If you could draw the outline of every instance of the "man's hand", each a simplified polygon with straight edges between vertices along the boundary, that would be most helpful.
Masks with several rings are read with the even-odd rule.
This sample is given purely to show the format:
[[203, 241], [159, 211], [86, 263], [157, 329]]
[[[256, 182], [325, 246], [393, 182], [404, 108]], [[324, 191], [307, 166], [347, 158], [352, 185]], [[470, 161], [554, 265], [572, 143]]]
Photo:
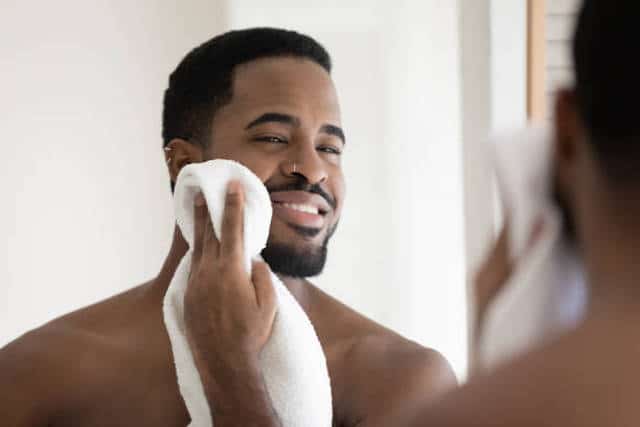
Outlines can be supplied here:
[[278, 425], [266, 390], [258, 364], [258, 356], [269, 338], [276, 312], [276, 299], [268, 265], [262, 262], [254, 262], [251, 276], [245, 271], [243, 240], [243, 193], [239, 183], [231, 182], [228, 187], [223, 220], [221, 239], [216, 238], [203, 196], [199, 194], [195, 199], [194, 246], [190, 277], [185, 295], [185, 320], [188, 339], [213, 413], [215, 426], [230, 425]]
[[510, 223], [507, 217], [492, 250], [484, 263], [476, 273], [474, 281], [474, 298], [475, 310], [474, 328], [472, 338], [472, 351], [470, 363], [471, 376], [479, 373], [479, 344], [482, 334], [482, 330], [486, 315], [492, 303], [511, 277], [515, 267], [520, 261], [528, 256], [529, 252], [541, 236], [545, 226], [543, 217], [539, 217], [533, 224], [525, 249], [519, 260], [512, 259], [510, 255], [509, 240]]
[[[475, 275], [474, 286], [476, 310], [476, 318], [479, 323], [483, 321], [489, 307], [499, 293], [512, 275], [514, 267], [520, 261], [512, 259], [510, 255], [509, 242], [510, 223], [507, 217], [498, 237], [491, 252], [486, 260]], [[530, 251], [541, 236], [544, 229], [544, 222], [543, 217], [539, 217], [533, 224], [528, 237], [527, 244], [521, 257], [522, 260], [527, 257]]]
[[509, 255], [509, 249], [508, 245], [509, 237], [509, 223], [507, 219], [503, 225], [502, 229], [488, 257], [476, 273], [473, 288], [474, 292], [476, 321], [476, 327], [480, 327], [486, 313], [490, 304], [506, 283], [511, 275], [513, 268], [513, 263]]

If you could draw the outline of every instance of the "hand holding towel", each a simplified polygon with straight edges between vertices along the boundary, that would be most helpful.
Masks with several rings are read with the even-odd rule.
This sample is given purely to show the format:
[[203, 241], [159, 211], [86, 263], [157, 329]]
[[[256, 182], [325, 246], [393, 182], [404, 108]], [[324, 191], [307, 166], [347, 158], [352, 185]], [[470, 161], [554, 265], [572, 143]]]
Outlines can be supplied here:
[[[572, 243], [567, 240], [561, 213], [553, 197], [552, 176], [552, 139], [548, 129], [531, 127], [526, 129], [504, 134], [494, 139], [492, 147], [495, 151], [495, 166], [498, 184], [509, 219], [509, 250], [511, 259], [517, 260], [513, 273], [488, 310], [482, 329], [479, 348], [480, 367], [491, 368], [548, 340], [574, 326], [581, 319], [587, 300], [587, 290], [583, 276], [583, 268]], [[537, 218], [543, 218], [544, 224], [542, 234], [523, 257], [532, 227]]]
[[[191, 427], [209, 427], [213, 425], [209, 404], [205, 396], [203, 385], [187, 341], [184, 318], [184, 298], [191, 266], [191, 258], [194, 239], [194, 198], [200, 191], [205, 198], [216, 236], [220, 237], [227, 184], [232, 180], [240, 181], [244, 192], [244, 243], [246, 272], [250, 273], [251, 259], [258, 258], [268, 239], [272, 211], [272, 207], [268, 192], [259, 178], [241, 164], [228, 160], [213, 160], [202, 163], [186, 165], [181, 171], [176, 182], [174, 201], [177, 223], [190, 248], [181, 261], [170, 284], [164, 299], [163, 310], [165, 324], [171, 341], [179, 388], [191, 418]], [[272, 279], [278, 302], [278, 307], [270, 338], [260, 354], [260, 364], [265, 384], [275, 411], [284, 427], [330, 427], [332, 420], [332, 401], [330, 383], [325, 356], [314, 329], [306, 314], [288, 290], [276, 276], [272, 274]]]

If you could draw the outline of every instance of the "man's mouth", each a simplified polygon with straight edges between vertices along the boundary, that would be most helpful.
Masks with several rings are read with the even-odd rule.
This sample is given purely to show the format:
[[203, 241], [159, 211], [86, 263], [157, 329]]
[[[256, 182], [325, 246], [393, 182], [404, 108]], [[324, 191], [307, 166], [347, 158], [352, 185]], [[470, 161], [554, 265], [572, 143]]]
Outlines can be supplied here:
[[286, 223], [299, 227], [312, 228], [322, 228], [325, 222], [324, 218], [331, 208], [321, 196], [303, 191], [283, 191], [271, 193], [271, 198], [274, 211], [274, 215]]
[[285, 203], [281, 203], [281, 206], [294, 210], [301, 212], [317, 215], [319, 215], [320, 211], [318, 207], [310, 205], [300, 204]]

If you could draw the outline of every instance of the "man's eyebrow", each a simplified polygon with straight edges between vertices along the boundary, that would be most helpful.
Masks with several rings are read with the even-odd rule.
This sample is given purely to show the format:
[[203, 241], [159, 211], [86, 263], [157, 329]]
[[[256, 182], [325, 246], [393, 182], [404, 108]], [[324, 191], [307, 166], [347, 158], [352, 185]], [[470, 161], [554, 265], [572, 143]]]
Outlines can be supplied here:
[[295, 126], [299, 125], [299, 119], [290, 115], [279, 113], [271, 112], [263, 114], [248, 124], [245, 129], [246, 130], [264, 123], [275, 122]]
[[326, 124], [321, 127], [321, 131], [327, 134], [335, 136], [341, 139], [344, 145], [345, 143], [346, 145], [346, 138], [342, 128], [339, 127], [334, 125], [328, 124]]

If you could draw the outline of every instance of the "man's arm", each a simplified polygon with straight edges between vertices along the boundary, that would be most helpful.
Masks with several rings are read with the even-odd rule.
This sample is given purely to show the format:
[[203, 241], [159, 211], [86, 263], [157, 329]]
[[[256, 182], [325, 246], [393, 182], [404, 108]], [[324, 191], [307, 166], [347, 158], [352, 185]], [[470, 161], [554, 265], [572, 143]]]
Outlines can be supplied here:
[[509, 252], [509, 238], [508, 217], [503, 226], [487, 258], [476, 272], [473, 283], [472, 306], [470, 313], [473, 317], [472, 321], [471, 338], [469, 353], [469, 373], [472, 378], [481, 373], [480, 350], [484, 323], [491, 304], [503, 288], [512, 273], [514, 260], [510, 259]]
[[[235, 363], [228, 364], [211, 370], [209, 374], [202, 375], [203, 383], [208, 400], [213, 410], [213, 419], [216, 426], [238, 425], [249, 426], [280, 426], [278, 417], [273, 408], [258, 365], [257, 360], [236, 360]], [[211, 362], [206, 364], [211, 367]]]
[[534, 222], [529, 233], [527, 244], [523, 252], [519, 255], [519, 259], [512, 259], [509, 246], [510, 236], [510, 221], [508, 215], [494, 244], [486, 259], [475, 274], [473, 290], [473, 327], [471, 331], [471, 343], [469, 363], [469, 372], [471, 377], [481, 374], [480, 351], [480, 345], [482, 340], [483, 328], [488, 313], [493, 302], [503, 289], [520, 261], [526, 259], [545, 229], [544, 217], [539, 217]]

